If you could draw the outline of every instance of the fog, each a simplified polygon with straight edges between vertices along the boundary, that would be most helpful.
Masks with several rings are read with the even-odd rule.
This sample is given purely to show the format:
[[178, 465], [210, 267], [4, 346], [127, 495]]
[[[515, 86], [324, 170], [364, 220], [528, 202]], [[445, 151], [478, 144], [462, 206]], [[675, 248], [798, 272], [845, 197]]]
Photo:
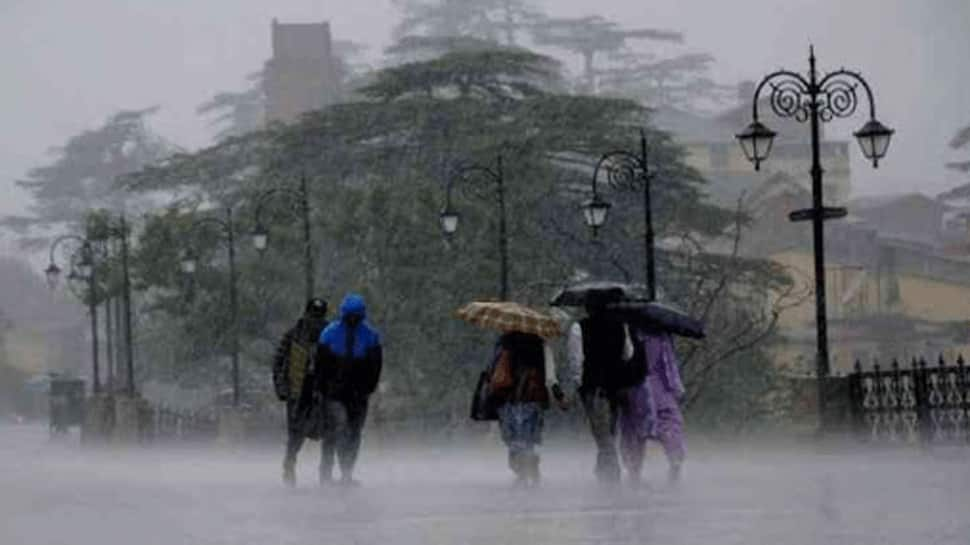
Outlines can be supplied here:
[[[587, 544], [966, 544], [970, 540], [969, 373], [953, 364], [967, 348], [970, 207], [933, 199], [969, 179], [945, 164], [967, 156], [947, 144], [970, 120], [970, 0], [535, 0], [551, 18], [598, 14], [629, 29], [646, 27], [684, 32], [684, 45], [631, 41], [631, 49], [665, 58], [686, 53], [712, 53], [711, 79], [730, 88], [779, 68], [805, 73], [812, 44], [822, 72], [843, 67], [862, 73], [874, 89], [878, 118], [896, 131], [887, 157], [874, 170], [850, 141], [850, 170], [832, 178], [852, 185], [849, 198], [920, 192], [930, 198], [855, 210], [829, 243], [832, 370], [840, 377], [836, 418], [859, 437], [815, 442], [815, 319], [807, 224], [792, 225], [776, 209], [808, 194], [785, 188], [788, 162], [759, 186], [750, 256], [744, 217], [702, 207], [702, 185], [660, 137], [651, 142], [678, 167], [657, 194], [660, 300], [706, 319], [707, 338], [677, 343], [686, 390], [675, 396], [684, 409], [690, 451], [681, 482], [668, 483], [665, 454], [651, 444], [642, 487], [598, 485], [592, 470], [596, 453], [581, 410], [550, 417], [541, 451], [542, 483], [536, 490], [514, 486], [502, 441], [464, 418], [473, 385], [491, 352], [485, 334], [453, 318], [459, 304], [491, 297], [498, 283], [520, 302], [544, 306], [548, 292], [578, 278], [640, 280], [645, 236], [654, 252], [653, 227], [643, 231], [639, 196], [617, 204], [599, 239], [589, 235], [571, 190], [529, 177], [531, 172], [569, 171], [575, 149], [542, 149], [511, 168], [508, 237], [502, 174], [472, 165], [498, 181], [501, 219], [461, 194], [462, 231], [444, 243], [438, 232], [438, 207], [452, 187], [432, 175], [479, 152], [475, 131], [415, 131], [443, 155], [417, 153], [411, 166], [394, 139], [374, 129], [409, 91], [368, 102], [355, 149], [297, 161], [308, 125], [289, 124], [285, 138], [260, 134], [221, 163], [201, 155], [130, 193], [139, 195], [123, 220], [106, 211], [74, 248], [61, 247], [62, 286], [51, 292], [40, 282], [50, 236], [81, 225], [66, 200], [91, 205], [72, 170], [38, 202], [16, 184], [31, 169], [56, 161], [56, 147], [121, 111], [159, 106], [148, 130], [181, 151], [195, 152], [214, 143], [218, 127], [196, 109], [218, 92], [245, 90], [247, 77], [271, 58], [270, 23], [330, 23], [334, 39], [364, 43], [363, 62], [379, 71], [402, 12], [392, 0], [270, 2], [254, 0], [0, 0], [0, 218], [31, 213], [30, 204], [49, 205], [42, 228], [19, 232], [15, 221], [0, 227], [0, 543], [72, 544]], [[271, 381], [274, 349], [304, 307], [302, 266], [310, 273], [307, 291], [330, 300], [330, 319], [345, 292], [363, 292], [386, 356], [357, 471], [361, 488], [319, 487], [317, 478], [318, 443], [307, 443], [300, 456], [295, 489], [281, 484], [283, 410]], [[171, 442], [80, 444], [78, 429], [52, 438], [46, 426], [44, 381], [53, 370], [87, 381], [92, 400], [122, 401], [132, 390], [158, 418], [174, 416]], [[539, 142], [584, 142], [588, 129], [550, 106], [482, 132], [496, 150], [511, 125], [542, 133]], [[914, 362], [906, 383], [875, 371], [851, 393], [844, 373], [876, 358]], [[297, 239], [297, 220], [278, 210], [259, 218], [266, 196], [300, 197], [307, 246]], [[166, 215], [140, 212], [182, 192], [181, 183], [197, 185], [199, 198]], [[428, 87], [450, 129], [487, 114], [477, 103], [467, 118], [447, 110], [453, 79], [439, 96]], [[826, 124], [826, 137], [846, 142], [864, 121], [864, 104], [852, 119]], [[583, 85], [579, 55], [526, 44], [564, 61], [567, 83]], [[284, 166], [271, 191], [262, 177], [272, 163], [258, 146], [280, 143]], [[608, 141], [630, 127], [594, 108], [588, 118]], [[233, 436], [238, 407], [262, 436], [279, 434], [278, 444]], [[114, 437], [134, 436], [135, 418], [121, 409], [89, 419], [88, 426], [127, 416]], [[914, 444], [860, 445], [870, 431], [897, 440], [906, 430]], [[238, 160], [251, 168], [209, 176], [208, 167]], [[437, 106], [420, 103], [415, 118], [433, 125]], [[211, 443], [181, 442], [183, 421]], [[443, 427], [434, 443], [404, 432]], [[946, 364], [916, 371], [918, 356], [933, 362], [946, 351]], [[199, 236], [193, 228], [213, 219], [223, 230]], [[315, 176], [309, 190], [283, 187], [299, 177]], [[376, 161], [360, 142], [378, 143], [387, 153]], [[557, 314], [562, 330], [581, 312]], [[38, 236], [31, 251], [20, 246], [24, 234]], [[499, 258], [489, 227], [500, 224]], [[559, 359], [569, 349], [560, 338], [552, 347]], [[567, 398], [577, 392], [559, 368]], [[726, 428], [751, 434], [726, 441]], [[703, 157], [714, 165], [720, 140]], [[107, 193], [122, 194], [110, 173]], [[769, 428], [779, 436], [748, 440]], [[550, 76], [549, 89], [569, 87]]]
[[[217, 90], [239, 89], [245, 75], [260, 68], [270, 53], [269, 22], [275, 16], [283, 22], [331, 21], [335, 38], [366, 42], [372, 58], [379, 56], [400, 13], [386, 0], [369, 0], [347, 3], [294, 0], [280, 4], [248, 0], [217, 0], [204, 2], [96, 0], [80, 3], [67, 0], [4, 0], [0, 5], [0, 63], [4, 68], [4, 84], [0, 90], [0, 182], [0, 214], [18, 213], [27, 198], [12, 185], [28, 168], [44, 163], [46, 151], [78, 131], [96, 126], [116, 110], [159, 104], [163, 111], [152, 120], [158, 131], [188, 150], [207, 144], [213, 134], [193, 110]], [[713, 70], [719, 81], [732, 84], [782, 66], [805, 71], [808, 43], [816, 45], [822, 70], [845, 66], [863, 72], [875, 87], [880, 117], [898, 131], [891, 154], [878, 171], [872, 172], [859, 157], [853, 157], [854, 185], [859, 194], [920, 191], [939, 193], [960, 179], [942, 167], [949, 157], [946, 143], [970, 115], [964, 95], [970, 79], [964, 56], [970, 44], [970, 4], [962, 0], [909, 1], [905, 0], [747, 0], [727, 3], [698, 0], [658, 0], [645, 3], [626, 0], [602, 0], [593, 6], [585, 0], [548, 0], [536, 3], [554, 15], [573, 16], [597, 13], [627, 25], [677, 29], [686, 33], [687, 49], [714, 53], [717, 60]], [[849, 121], [834, 124], [833, 133], [847, 135], [857, 123]]]
[[0, 542], [22, 545], [57, 543], [230, 544], [369, 544], [488, 543], [744, 544], [757, 543], [866, 545], [891, 543], [964, 544], [970, 531], [965, 509], [970, 502], [970, 472], [964, 460], [949, 453], [819, 451], [805, 444], [773, 449], [723, 445], [697, 449], [682, 483], [674, 488], [663, 484], [661, 456], [651, 452], [647, 470], [648, 488], [609, 490], [596, 485], [590, 471], [594, 453], [584, 445], [572, 446], [552, 437], [544, 450], [545, 485], [537, 491], [510, 488], [502, 451], [493, 441], [414, 447], [391, 447], [368, 437], [359, 472], [365, 486], [355, 490], [319, 489], [315, 482], [316, 443], [305, 451], [299, 466], [299, 488], [289, 490], [278, 485], [278, 453], [269, 448], [237, 450], [192, 448], [107, 451], [78, 448], [76, 437], [50, 441], [43, 428], [5, 425], [0, 430]]

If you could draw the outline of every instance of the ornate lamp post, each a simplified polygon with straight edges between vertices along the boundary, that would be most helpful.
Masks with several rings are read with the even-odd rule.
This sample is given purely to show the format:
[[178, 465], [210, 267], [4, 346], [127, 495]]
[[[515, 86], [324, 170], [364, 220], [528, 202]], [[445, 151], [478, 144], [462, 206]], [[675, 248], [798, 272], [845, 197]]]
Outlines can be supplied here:
[[124, 214], [120, 214], [117, 223], [108, 222], [105, 232], [109, 237], [118, 238], [121, 242], [120, 249], [121, 253], [122, 277], [122, 298], [124, 329], [124, 343], [127, 379], [126, 384], [126, 390], [129, 397], [134, 397], [135, 393], [133, 357], [133, 335], [131, 305], [131, 290], [129, 260], [129, 244], [128, 240], [129, 232], [128, 223]]
[[600, 170], [605, 167], [607, 171], [607, 181], [612, 187], [634, 186], [639, 182], [643, 189], [645, 264], [645, 276], [649, 300], [656, 300], [654, 233], [652, 219], [651, 190], [651, 181], [654, 175], [649, 168], [647, 154], [647, 143], [645, 131], [640, 129], [640, 153], [638, 154], [625, 150], [615, 150], [604, 154], [595, 166], [592, 179], [592, 198], [581, 206], [585, 222], [592, 230], [594, 235], [606, 223], [611, 204], [601, 198], [597, 190], [597, 186]]
[[91, 323], [92, 345], [92, 390], [93, 394], [100, 394], [101, 388], [99, 361], [98, 332], [97, 299], [96, 292], [97, 287], [96, 270], [94, 262], [94, 248], [88, 239], [75, 235], [64, 235], [55, 239], [50, 246], [49, 255], [49, 265], [44, 271], [49, 288], [53, 290], [58, 286], [62, 271], [55, 261], [55, 253], [60, 244], [69, 240], [77, 242], [81, 245], [80, 254], [80, 259], [76, 264], [72, 264], [72, 269], [69, 274], [69, 278], [86, 280], [88, 285], [87, 302]]
[[264, 206], [272, 197], [281, 195], [288, 197], [298, 204], [302, 223], [304, 271], [305, 281], [305, 301], [315, 296], [310, 212], [306, 176], [300, 178], [299, 190], [295, 190], [288, 188], [274, 188], [263, 193], [257, 198], [256, 213], [255, 211], [256, 226], [252, 234], [252, 241], [255, 248], [262, 255], [268, 247], [269, 239], [269, 232], [262, 222], [261, 215]]
[[[238, 297], [237, 292], [237, 274], [235, 260], [235, 230], [232, 209], [227, 207], [225, 220], [214, 217], [207, 217], [195, 221], [189, 229], [193, 231], [205, 225], [213, 225], [219, 228], [226, 244], [228, 254], [230, 311], [231, 323], [230, 347], [232, 371], [233, 406], [238, 407], [240, 400], [239, 353]], [[188, 275], [192, 275], [197, 271], [198, 255], [190, 246], [183, 255], [180, 265], [183, 272]]]
[[507, 218], [503, 164], [502, 154], [497, 154], [495, 168], [476, 164], [463, 165], [457, 168], [452, 176], [448, 180], [446, 188], [446, 200], [444, 208], [440, 214], [439, 219], [442, 230], [448, 236], [452, 235], [457, 231], [460, 221], [460, 214], [453, 209], [451, 200], [453, 184], [457, 181], [469, 181], [472, 174], [477, 174], [495, 185], [495, 203], [498, 207], [499, 219], [499, 227], [500, 279], [500, 300], [508, 300], [509, 292], [508, 270], [509, 266], [507, 226]]
[[812, 221], [813, 232], [817, 341], [816, 373], [820, 429], [824, 428], [825, 401], [824, 394], [824, 382], [830, 371], [828, 345], [825, 283], [824, 220], [846, 216], [846, 208], [823, 206], [823, 170], [820, 163], [820, 124], [838, 118], [847, 118], [858, 108], [860, 87], [868, 100], [869, 121], [859, 130], [854, 133], [866, 158], [872, 161], [874, 168], [878, 168], [878, 162], [886, 155], [893, 132], [876, 119], [874, 98], [870, 86], [859, 73], [840, 69], [820, 77], [816, 69], [814, 49], [810, 48], [808, 77], [789, 70], [780, 70], [766, 76], [757, 87], [753, 99], [753, 121], [737, 138], [745, 155], [759, 171], [761, 162], [767, 160], [776, 133], [759, 121], [758, 110], [762, 92], [770, 88], [769, 101], [773, 111], [780, 117], [810, 123], [812, 156], [812, 208], [791, 212], [790, 221]]

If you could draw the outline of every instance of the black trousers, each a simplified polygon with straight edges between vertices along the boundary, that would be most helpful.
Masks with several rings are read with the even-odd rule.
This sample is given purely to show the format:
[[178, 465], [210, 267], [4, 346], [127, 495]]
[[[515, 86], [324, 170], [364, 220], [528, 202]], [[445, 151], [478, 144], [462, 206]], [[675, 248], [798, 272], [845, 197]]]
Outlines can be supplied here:
[[617, 429], [618, 413], [615, 395], [611, 395], [600, 389], [582, 393], [582, 400], [593, 437], [597, 447], [597, 457], [594, 473], [601, 482], [616, 482], [620, 480], [620, 469], [618, 451]]
[[287, 439], [284, 460], [284, 467], [291, 469], [295, 467], [297, 456], [307, 438], [307, 429], [310, 424], [308, 421], [312, 414], [310, 408], [307, 403], [294, 400], [288, 400], [286, 404]]
[[350, 479], [356, 463], [362, 439], [362, 431], [365, 423], [368, 410], [368, 399], [343, 400], [328, 398], [324, 398], [322, 410], [324, 420], [321, 441], [321, 461], [320, 470], [322, 479], [331, 478], [335, 462], [339, 463], [342, 478]]

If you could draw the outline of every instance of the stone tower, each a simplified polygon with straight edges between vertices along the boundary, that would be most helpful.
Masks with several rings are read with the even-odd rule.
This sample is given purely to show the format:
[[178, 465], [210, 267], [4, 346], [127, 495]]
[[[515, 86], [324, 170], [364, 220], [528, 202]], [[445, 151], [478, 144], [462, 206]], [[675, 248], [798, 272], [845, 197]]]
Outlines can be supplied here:
[[265, 89], [267, 100], [267, 121], [292, 122], [303, 113], [319, 109], [336, 101], [340, 91], [338, 67], [333, 54], [330, 27], [328, 22], [303, 24], [281, 24], [273, 18], [272, 27], [272, 42], [273, 56], [265, 65]]

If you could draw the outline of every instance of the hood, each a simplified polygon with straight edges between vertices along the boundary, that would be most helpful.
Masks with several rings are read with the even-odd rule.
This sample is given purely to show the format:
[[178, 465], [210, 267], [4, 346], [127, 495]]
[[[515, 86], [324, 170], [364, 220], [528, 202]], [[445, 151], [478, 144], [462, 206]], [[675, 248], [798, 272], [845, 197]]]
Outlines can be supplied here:
[[341, 319], [345, 319], [347, 316], [352, 314], [359, 315], [363, 318], [366, 318], [366, 306], [363, 297], [358, 294], [352, 293], [346, 295], [340, 306], [340, 315]]

